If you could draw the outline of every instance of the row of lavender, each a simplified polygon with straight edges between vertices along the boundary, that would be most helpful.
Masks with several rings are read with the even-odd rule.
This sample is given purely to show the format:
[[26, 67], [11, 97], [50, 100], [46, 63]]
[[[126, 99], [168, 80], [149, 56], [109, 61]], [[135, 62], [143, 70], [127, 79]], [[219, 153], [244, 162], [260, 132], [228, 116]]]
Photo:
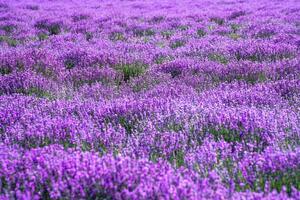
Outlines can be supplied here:
[[232, 199], [297, 199], [300, 195], [300, 18], [300, 3], [295, 0], [281, 1], [256, 0], [251, 2], [234, 0], [202, 1], [110, 1], [25, 0], [21, 1], [0, 1], [0, 199]]

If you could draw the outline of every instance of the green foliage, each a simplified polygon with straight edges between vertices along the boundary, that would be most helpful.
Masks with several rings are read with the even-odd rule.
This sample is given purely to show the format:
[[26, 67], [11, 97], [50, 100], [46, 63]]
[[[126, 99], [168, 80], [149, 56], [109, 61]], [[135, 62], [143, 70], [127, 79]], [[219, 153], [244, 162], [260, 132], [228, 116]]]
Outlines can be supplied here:
[[300, 146], [300, 136], [297, 134], [291, 134], [290, 135], [289, 130], [285, 130], [286, 134], [285, 138], [280, 142], [280, 147], [283, 149], [292, 149], [290, 148], [294, 149]]
[[92, 147], [91, 144], [85, 141], [84, 140], [81, 144], [81, 150], [84, 151], [91, 151]]
[[73, 148], [77, 147], [77, 145], [73, 143], [68, 140], [64, 140], [63, 142], [62, 140], [60, 144], [65, 148], [63, 149]]
[[18, 45], [18, 41], [15, 39], [11, 38], [7, 36], [0, 36], [0, 42], [6, 42], [9, 46], [14, 47], [16, 47]]
[[221, 54], [216, 53], [212, 53], [208, 55], [208, 57], [210, 60], [218, 62], [222, 64], [227, 64], [228, 62], [227, 58], [223, 55]]
[[214, 22], [219, 25], [223, 25], [225, 22], [225, 20], [219, 17], [213, 17], [209, 19], [211, 20], [210, 21]]
[[151, 36], [155, 35], [155, 31], [151, 29], [147, 29], [143, 30], [139, 29], [135, 29], [133, 32], [135, 36], [140, 37], [147, 36]]
[[49, 137], [45, 137], [45, 139], [44, 137], [38, 146], [40, 147], [43, 147], [48, 146], [53, 143], [50, 139]]
[[109, 39], [112, 41], [124, 41], [125, 39], [125, 37], [123, 33], [121, 32], [114, 32], [110, 34]]
[[142, 64], [143, 63], [135, 62], [137, 63], [127, 64], [121, 64], [117, 65], [117, 70], [121, 71], [123, 75], [123, 79], [126, 83], [127, 82], [133, 77], [136, 77], [144, 73], [145, 71], [146, 65]]
[[175, 150], [172, 154], [172, 155], [169, 160], [170, 163], [173, 164], [178, 168], [185, 165], [184, 158], [185, 155], [184, 154], [183, 150], [179, 149], [177, 150]]
[[48, 92], [43, 90], [43, 89], [36, 87], [32, 87], [28, 89], [29, 90], [25, 92], [29, 95], [34, 95], [41, 98], [50, 98], [53, 96]]
[[205, 30], [203, 29], [198, 29], [197, 31], [197, 35], [200, 37], [204, 37], [206, 34]]
[[161, 158], [166, 160], [177, 168], [181, 167], [185, 165], [184, 158], [184, 151], [182, 149], [178, 149], [174, 151], [173, 151], [170, 157], [168, 158], [160, 153], [160, 152], [156, 150], [152, 150], [150, 154], [149, 155], [149, 160], [153, 162], [156, 162]]
[[[85, 190], [85, 193], [88, 194], [85, 198], [87, 200], [113, 200], [114, 198], [109, 195], [105, 190], [97, 185], [95, 185], [92, 189], [91, 191], [87, 190]], [[94, 188], [99, 187], [96, 189]], [[65, 199], [67, 199], [66, 197]]]
[[229, 36], [231, 38], [234, 40], [236, 40], [240, 38], [241, 36], [239, 34], [235, 33], [230, 33]]
[[39, 33], [38, 36], [39, 41], [41, 41], [45, 40], [49, 38], [48, 34], [44, 33]]
[[[292, 191], [292, 187], [298, 190], [300, 189], [300, 169], [288, 169], [281, 171], [282, 170], [272, 171], [255, 171], [256, 175], [254, 182], [246, 179], [243, 175], [241, 171], [236, 167], [234, 161], [230, 158], [229, 158], [222, 161], [222, 168], [226, 169], [227, 173], [231, 180], [233, 180], [235, 184], [235, 191], [242, 192], [249, 190], [257, 192], [264, 191], [262, 192], [267, 192], [275, 190], [278, 192], [282, 191], [283, 187], [285, 187], [288, 194], [291, 195]], [[231, 184], [228, 181], [227, 184]], [[255, 169], [250, 169], [253, 170]]]
[[42, 147], [48, 146], [54, 143], [53, 140], [52, 140], [48, 137], [43, 137], [38, 140], [33, 140], [30, 138], [25, 138], [20, 141], [18, 141], [18, 143], [21, 147], [25, 148], [29, 148], [29, 149], [33, 148]]
[[240, 125], [238, 129], [235, 130], [226, 128], [227, 127], [222, 127], [218, 128], [212, 127], [205, 129], [203, 131], [212, 135], [215, 141], [219, 141], [223, 140], [231, 144], [232, 150], [234, 150], [235, 146], [236, 143], [240, 143], [242, 144], [250, 150], [256, 152], [262, 152], [268, 145], [265, 140], [264, 141], [260, 133], [263, 130], [256, 130], [253, 132], [248, 132], [244, 131], [242, 125]]
[[99, 155], [103, 155], [108, 152], [108, 151], [105, 145], [101, 142], [96, 142], [98, 143], [94, 144], [94, 148], [101, 154]]
[[0, 135], [4, 133], [6, 128], [5, 124], [4, 126], [3, 124], [1, 128], [0, 126]]
[[183, 130], [183, 124], [177, 123], [175, 122], [171, 122], [167, 124], [167, 129], [171, 131], [179, 132], [179, 131]]
[[109, 82], [108, 77], [102, 78], [100, 77], [96, 79], [78, 79], [72, 80], [72, 81], [74, 88], [78, 88], [86, 84], [90, 86], [95, 83], [100, 82], [104, 84], [107, 84]]
[[188, 30], [190, 28], [189, 25], [180, 25], [178, 28], [179, 30], [184, 31]]
[[11, 73], [12, 71], [12, 69], [8, 67], [2, 66], [1, 65], [0, 72], [1, 75], [6, 75]]
[[61, 25], [58, 23], [53, 23], [49, 24], [45, 21], [40, 21], [42, 22], [38, 22], [35, 26], [37, 28], [41, 30], [47, 30], [49, 33], [49, 35], [59, 35], [57, 34], [61, 33]]
[[48, 32], [49, 30], [50, 35], [57, 35], [61, 32], [61, 28], [59, 24], [53, 24], [48, 27]]
[[168, 56], [161, 56], [163, 55], [159, 56], [155, 59], [155, 63], [158, 64], [162, 64], [167, 61], [170, 61], [172, 59]]
[[238, 74], [232, 74], [222, 77], [218, 77], [223, 81], [231, 82], [237, 80], [241, 80], [246, 82], [250, 84], [254, 84], [268, 80], [268, 78], [265, 74], [264, 72], [255, 72], [257, 73], [242, 74], [244, 75]]
[[278, 54], [275, 53], [270, 55], [266, 55], [262, 53], [258, 52], [255, 52], [251, 54], [247, 55], [242, 55], [238, 52], [234, 54], [236, 55], [235, 56], [238, 61], [243, 60], [249, 60], [255, 62], [272, 61], [272, 62], [285, 59], [293, 58], [295, 55], [289, 52], [286, 52]]
[[134, 123], [129, 121], [126, 117], [122, 116], [118, 118], [119, 120], [119, 124], [123, 127], [125, 128], [127, 134], [130, 134], [128, 135], [132, 134], [135, 127]]
[[50, 93], [40, 88], [36, 87], [31, 87], [28, 89], [21, 88], [16, 90], [16, 93], [19, 93], [27, 95], [35, 96], [41, 98], [45, 98], [52, 99], [53, 97]]
[[267, 183], [270, 190], [275, 190], [278, 192], [282, 191], [283, 187], [285, 187], [288, 194], [290, 195], [292, 192], [292, 187], [293, 187], [299, 190], [300, 188], [300, 169], [288, 169], [283, 171], [279, 170], [278, 170], [274, 172], [257, 172], [258, 174], [255, 179], [254, 183], [250, 183], [246, 182], [245, 185], [246, 185], [248, 189], [249, 187], [254, 191], [261, 191], [259, 190], [265, 191], [266, 189]]
[[230, 26], [233, 33], [235, 33], [242, 27], [238, 24], [231, 24]]
[[267, 79], [266, 75], [262, 72], [257, 72], [259, 73], [249, 74], [245, 77], [245, 79], [248, 83], [253, 84], [259, 82], [263, 82], [267, 80]]
[[299, 190], [300, 188], [300, 172], [296, 170], [288, 170], [284, 172], [282, 171], [278, 171], [270, 174], [269, 177], [270, 177], [269, 179], [271, 183], [271, 189], [276, 189], [278, 192], [282, 190], [283, 186], [285, 186], [288, 194], [291, 194], [292, 190], [292, 186]]
[[7, 40], [7, 44], [12, 47], [16, 47], [18, 45], [18, 41], [14, 39], [10, 39], [10, 38]]
[[244, 192], [242, 191], [250, 190], [251, 188], [250, 184], [248, 184], [245, 178], [240, 170], [236, 170], [236, 172], [234, 174], [234, 179], [233, 177], [235, 184], [235, 190], [239, 192]]
[[229, 37], [233, 39], [234, 40], [236, 40], [242, 37], [241, 36], [238, 32], [240, 30], [241, 26], [238, 24], [230, 24], [231, 31], [229, 35]]
[[207, 27], [209, 31], [213, 31], [216, 27], [216, 25], [212, 24], [211, 25], [207, 25], [209, 26]]
[[160, 158], [162, 157], [161, 153], [157, 152], [159, 151], [153, 150], [152, 150], [149, 156], [149, 160], [153, 162], [157, 162], [159, 159]]
[[165, 30], [167, 31], [162, 31], [161, 34], [163, 37], [163, 38], [168, 39], [170, 39], [173, 34], [173, 32], [169, 30]]
[[146, 89], [148, 86], [146, 83], [144, 84], [135, 84], [132, 89], [133, 89], [134, 92], [137, 93], [141, 91]]
[[163, 48], [167, 47], [166, 46], [165, 42], [161, 41], [159, 41], [156, 43], [158, 47]]
[[36, 63], [38, 64], [34, 65], [34, 68], [36, 72], [43, 75], [44, 76], [49, 78], [50, 77], [56, 76], [55, 75], [55, 73], [50, 69], [52, 68], [47, 67], [42, 63]]
[[8, 187], [9, 186], [7, 181], [5, 177], [6, 176], [1, 176], [1, 179], [0, 184], [1, 182], [0, 189], [1, 187], [0, 191], [2, 194], [3, 190], [6, 190]]
[[145, 91], [154, 86], [162, 82], [160, 81], [162, 80], [149, 80], [147, 79], [147, 75], [145, 76], [143, 76], [140, 78], [135, 82], [134, 81], [132, 85], [131, 86], [132, 90], [135, 92]]
[[68, 69], [69, 70], [74, 68], [76, 66], [77, 62], [73, 59], [69, 58], [70, 59], [66, 59], [64, 63], [64, 64], [67, 70]]
[[176, 40], [170, 43], [170, 48], [174, 49], [184, 46], [186, 43], [186, 41], [182, 40], [178, 40], [180, 39]]
[[14, 25], [5, 25], [0, 28], [6, 32], [6, 34], [11, 34], [16, 28], [16, 26]]
[[113, 116], [115, 117], [108, 116], [104, 118], [104, 122], [107, 126], [109, 124], [114, 126], [117, 127], [120, 125], [125, 129], [127, 135], [129, 135], [133, 134], [134, 130], [138, 129], [139, 123], [138, 119], [130, 119], [130, 116], [120, 115], [117, 116]]
[[212, 134], [214, 138], [214, 140], [219, 141], [223, 139], [224, 141], [229, 142], [240, 142], [242, 138], [241, 137], [238, 131], [236, 131], [224, 128], [217, 129], [213, 129], [213, 128], [209, 130], [210, 134]]
[[2, 42], [6, 41], [7, 36], [5, 36], [1, 35], [0, 38], [0, 42]]

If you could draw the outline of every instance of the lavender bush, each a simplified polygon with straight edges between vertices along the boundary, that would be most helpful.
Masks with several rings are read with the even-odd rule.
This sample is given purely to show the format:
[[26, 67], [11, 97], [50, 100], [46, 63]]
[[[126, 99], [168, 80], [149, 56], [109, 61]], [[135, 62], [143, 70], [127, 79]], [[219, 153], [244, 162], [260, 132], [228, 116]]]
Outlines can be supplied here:
[[274, 1], [264, 0], [244, 1], [232, 0], [182, 1], [163, 0], [132, 1], [126, 0], [86, 0], [18, 0], [0, 1], [0, 199], [202, 199], [300, 199], [300, 3], [296, 0]]

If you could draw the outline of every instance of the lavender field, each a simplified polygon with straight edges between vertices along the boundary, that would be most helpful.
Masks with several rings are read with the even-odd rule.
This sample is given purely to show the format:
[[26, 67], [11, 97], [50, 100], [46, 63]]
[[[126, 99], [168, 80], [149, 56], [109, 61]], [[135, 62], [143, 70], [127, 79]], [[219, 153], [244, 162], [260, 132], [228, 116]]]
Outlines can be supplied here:
[[55, 199], [156, 200], [231, 199], [235, 200], [278, 199], [300, 199], [300, 0], [90, 0], [0, 0], [0, 199]]

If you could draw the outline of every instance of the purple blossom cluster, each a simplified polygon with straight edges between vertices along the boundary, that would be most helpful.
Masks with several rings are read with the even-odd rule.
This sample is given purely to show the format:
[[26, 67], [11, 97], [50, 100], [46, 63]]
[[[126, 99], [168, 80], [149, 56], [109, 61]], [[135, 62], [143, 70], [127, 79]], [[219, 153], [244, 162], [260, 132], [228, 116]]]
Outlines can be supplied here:
[[140, 1], [118, 0], [114, 1], [78, 0], [18, 0], [0, 1], [0, 199], [213, 199], [300, 199], [300, 4], [297, 0], [276, 1], [260, 0], [248, 1], [228, 0], [188, 1], [154, 0]]

